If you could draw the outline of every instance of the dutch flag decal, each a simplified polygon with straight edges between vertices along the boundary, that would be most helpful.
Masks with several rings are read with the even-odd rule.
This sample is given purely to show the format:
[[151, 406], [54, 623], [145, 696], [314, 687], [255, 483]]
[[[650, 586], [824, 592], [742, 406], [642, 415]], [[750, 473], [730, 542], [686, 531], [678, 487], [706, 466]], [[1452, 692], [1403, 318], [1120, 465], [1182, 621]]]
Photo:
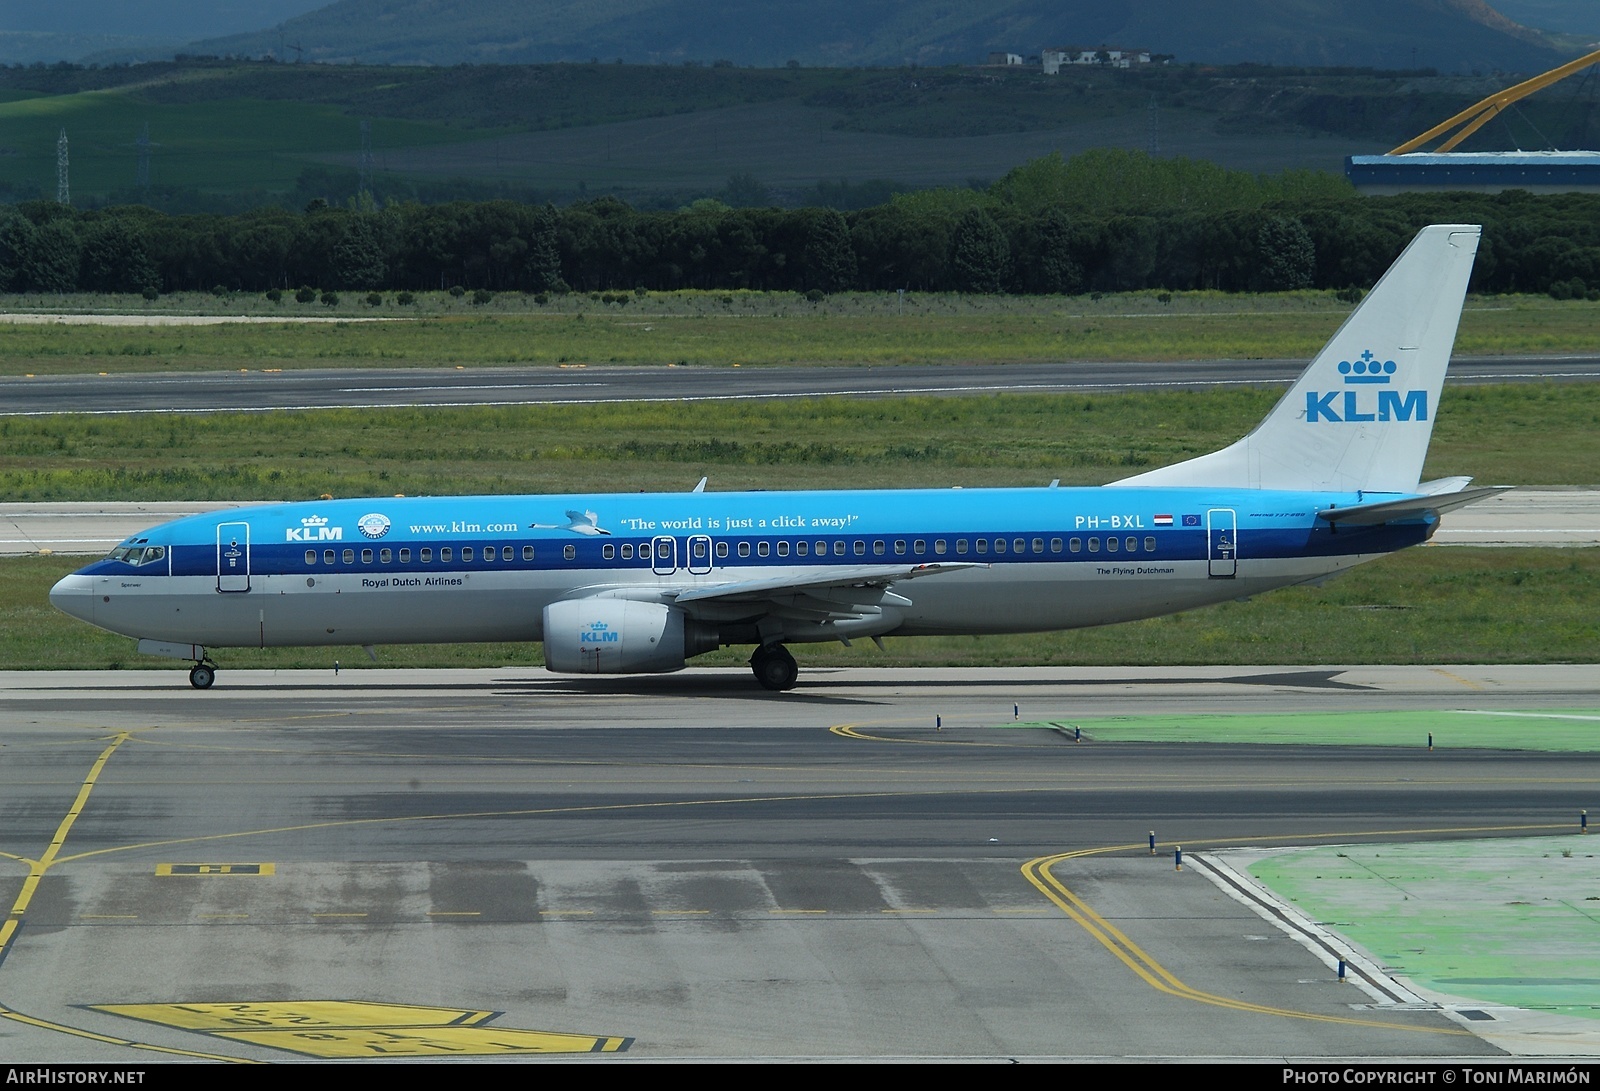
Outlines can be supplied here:
[[1172, 526], [1175, 518], [1170, 514], [1157, 514], [1153, 516], [1153, 521], [1155, 526]]

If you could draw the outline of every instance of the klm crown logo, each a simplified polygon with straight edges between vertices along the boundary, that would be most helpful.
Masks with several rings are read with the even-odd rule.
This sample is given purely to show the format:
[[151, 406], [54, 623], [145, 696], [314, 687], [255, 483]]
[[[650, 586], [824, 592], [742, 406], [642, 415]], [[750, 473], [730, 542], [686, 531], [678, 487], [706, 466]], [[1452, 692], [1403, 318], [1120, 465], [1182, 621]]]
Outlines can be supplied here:
[[1345, 376], [1343, 382], [1348, 385], [1389, 384], [1398, 367], [1393, 360], [1379, 361], [1370, 350], [1365, 350], [1356, 361], [1341, 361], [1338, 366], [1340, 373]]
[[[1381, 360], [1368, 348], [1356, 360], [1341, 360], [1337, 366], [1345, 389], [1325, 392], [1306, 391], [1305, 423], [1330, 422], [1334, 423], [1411, 421], [1424, 422], [1428, 420], [1428, 392], [1424, 390], [1399, 390], [1391, 388], [1397, 381], [1399, 369], [1394, 360]], [[1384, 387], [1371, 392], [1360, 389], [1365, 387]]]
[[580, 644], [615, 643], [620, 643], [620, 633], [610, 631], [608, 624], [602, 621], [597, 621], [590, 624], [586, 630], [580, 633]]
[[342, 541], [342, 528], [328, 526], [329, 518], [318, 515], [300, 518], [301, 527], [291, 527], [286, 529], [286, 541], [296, 542], [327, 541]]

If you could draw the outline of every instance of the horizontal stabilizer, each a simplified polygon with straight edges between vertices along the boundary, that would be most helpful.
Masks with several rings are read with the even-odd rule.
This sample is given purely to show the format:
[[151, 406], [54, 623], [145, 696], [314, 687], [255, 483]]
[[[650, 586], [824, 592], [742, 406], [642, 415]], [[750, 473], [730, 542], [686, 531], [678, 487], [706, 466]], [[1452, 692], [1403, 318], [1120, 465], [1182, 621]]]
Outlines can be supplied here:
[[1318, 518], [1329, 523], [1367, 526], [1421, 517], [1431, 513], [1435, 515], [1474, 503], [1508, 491], [1512, 486], [1491, 486], [1446, 493], [1327, 509], [1318, 513]]

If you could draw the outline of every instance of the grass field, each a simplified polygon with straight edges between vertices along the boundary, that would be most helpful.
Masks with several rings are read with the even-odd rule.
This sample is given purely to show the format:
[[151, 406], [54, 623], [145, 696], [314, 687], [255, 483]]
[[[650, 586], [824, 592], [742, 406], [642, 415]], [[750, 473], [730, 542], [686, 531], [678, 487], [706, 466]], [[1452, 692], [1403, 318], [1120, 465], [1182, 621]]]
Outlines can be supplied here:
[[[834, 643], [794, 647], [802, 665], [1008, 666], [1033, 664], [1103, 665], [1591, 662], [1600, 643], [1600, 550], [1481, 549], [1454, 547], [1414, 549], [1367, 565], [1321, 587], [1286, 588], [1245, 603], [1233, 602], [1169, 617], [1105, 628], [1023, 636], [888, 639], [886, 653], [863, 641], [848, 649]], [[172, 661], [137, 656], [131, 640], [106, 633], [54, 611], [46, 599], [51, 583], [82, 564], [82, 558], [28, 557], [0, 560], [0, 669], [174, 668]], [[379, 650], [382, 666], [492, 666], [541, 662], [538, 645], [397, 645]], [[371, 665], [358, 648], [228, 649], [215, 653], [223, 668], [311, 668]], [[697, 665], [730, 665], [745, 662], [749, 648], [732, 648], [695, 659]]]
[[[1348, 315], [1350, 307], [1323, 291], [1235, 297], [1217, 293], [1140, 293], [1103, 297], [995, 297], [924, 294], [845, 293], [814, 304], [790, 292], [678, 292], [631, 296], [624, 305], [576, 294], [542, 303], [511, 292], [481, 306], [443, 293], [424, 293], [416, 305], [401, 307], [390, 293], [377, 308], [348, 293], [339, 305], [272, 303], [259, 296], [179, 296], [154, 301], [100, 297], [0, 297], [0, 312], [91, 312], [161, 316], [182, 313], [396, 319], [384, 322], [245, 324], [203, 326], [51, 325], [0, 321], [0, 375], [36, 375], [205, 369], [537, 364], [724, 365], [1003, 362], [1079, 360], [1171, 361], [1225, 359], [1309, 359]], [[1473, 299], [1464, 313], [1455, 351], [1468, 355], [1590, 353], [1600, 346], [1600, 303], [1520, 296]]]
[[[251, 499], [278, 500], [361, 495], [614, 491], [621, 480], [631, 489], [679, 490], [708, 475], [713, 489], [925, 487], [1102, 483], [1222, 447], [1252, 428], [1278, 398], [1275, 390], [1243, 389], [1108, 395], [1012, 395], [962, 398], [818, 399], [789, 402], [661, 403], [380, 410], [326, 410], [253, 414], [0, 417], [0, 496], [13, 500]], [[1445, 390], [1424, 476], [1469, 475], [1486, 484], [1589, 485], [1600, 479], [1600, 384], [1474, 386]]]
[[[82, 195], [132, 187], [136, 180], [139, 135], [146, 124], [150, 125], [150, 181], [156, 185], [180, 185], [205, 190], [290, 190], [316, 157], [348, 152], [354, 157], [361, 147], [360, 121], [335, 107], [311, 103], [239, 99], [175, 104], [152, 103], [118, 91], [86, 91], [68, 95], [36, 96], [0, 102], [0, 139], [8, 154], [0, 154], [0, 183], [35, 185], [51, 196], [55, 194], [57, 140], [62, 129], [68, 133], [72, 192]], [[426, 121], [386, 120], [372, 129], [375, 155], [392, 146], [424, 148], [475, 138], [480, 134]]]

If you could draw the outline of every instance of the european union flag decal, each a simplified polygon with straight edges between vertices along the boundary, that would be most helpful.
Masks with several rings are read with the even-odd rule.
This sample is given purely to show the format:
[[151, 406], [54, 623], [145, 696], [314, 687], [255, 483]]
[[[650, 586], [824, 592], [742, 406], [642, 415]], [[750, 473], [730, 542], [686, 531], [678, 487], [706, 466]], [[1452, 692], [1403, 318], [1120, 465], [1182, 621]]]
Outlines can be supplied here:
[[1182, 525], [1185, 527], [1199, 527], [1201, 524], [1201, 516], [1197, 514], [1185, 514], [1182, 518]]

